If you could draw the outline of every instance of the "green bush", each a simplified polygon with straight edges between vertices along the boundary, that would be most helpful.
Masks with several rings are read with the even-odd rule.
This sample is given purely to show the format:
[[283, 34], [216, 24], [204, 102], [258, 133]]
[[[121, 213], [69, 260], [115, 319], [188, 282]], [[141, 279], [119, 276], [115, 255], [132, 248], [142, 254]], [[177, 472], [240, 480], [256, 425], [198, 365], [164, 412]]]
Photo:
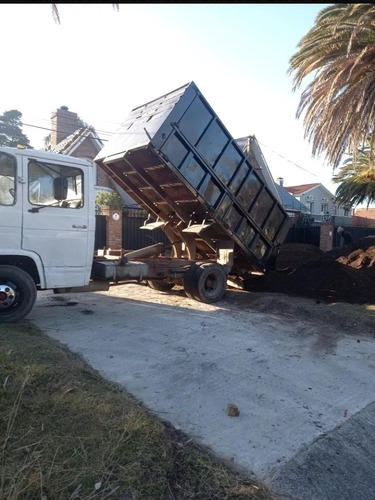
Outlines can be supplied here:
[[117, 192], [113, 191], [109, 192], [110, 191], [99, 191], [96, 198], [96, 204], [101, 206], [105, 205], [110, 206], [117, 209], [122, 209], [123, 207], [123, 201], [121, 197]]

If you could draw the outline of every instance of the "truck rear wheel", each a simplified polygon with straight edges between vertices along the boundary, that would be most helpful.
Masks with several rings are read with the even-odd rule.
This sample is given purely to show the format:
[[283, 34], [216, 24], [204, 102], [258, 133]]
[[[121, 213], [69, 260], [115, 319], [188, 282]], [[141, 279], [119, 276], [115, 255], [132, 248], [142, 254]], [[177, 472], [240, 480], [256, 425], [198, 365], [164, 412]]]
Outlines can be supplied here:
[[174, 283], [171, 283], [165, 280], [147, 280], [147, 283], [149, 287], [155, 290], [160, 291], [167, 291], [171, 290], [174, 286]]
[[9, 323], [18, 321], [24, 318], [31, 310], [35, 303], [37, 295], [37, 291], [35, 283], [29, 274], [21, 269], [13, 266], [1, 265], [0, 268], [0, 323]]
[[226, 287], [227, 277], [224, 269], [220, 264], [214, 263], [206, 262], [199, 265], [190, 267], [185, 276], [185, 292], [190, 298], [194, 298], [199, 301], [207, 303], [213, 303], [222, 299], [226, 292]]
[[198, 265], [194, 262], [185, 273], [184, 276], [184, 291], [187, 297], [193, 300], [199, 300], [194, 295], [193, 287], [194, 279], [194, 275], [197, 269], [198, 269]]

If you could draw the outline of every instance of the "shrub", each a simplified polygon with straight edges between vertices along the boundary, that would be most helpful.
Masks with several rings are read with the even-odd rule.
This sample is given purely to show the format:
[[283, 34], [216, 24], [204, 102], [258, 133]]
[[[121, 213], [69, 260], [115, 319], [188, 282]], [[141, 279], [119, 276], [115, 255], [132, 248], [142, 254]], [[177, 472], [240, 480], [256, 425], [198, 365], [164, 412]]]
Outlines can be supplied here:
[[101, 206], [105, 205], [110, 206], [114, 208], [121, 209], [123, 208], [123, 201], [121, 197], [117, 192], [113, 191], [99, 191], [96, 197], [96, 204]]

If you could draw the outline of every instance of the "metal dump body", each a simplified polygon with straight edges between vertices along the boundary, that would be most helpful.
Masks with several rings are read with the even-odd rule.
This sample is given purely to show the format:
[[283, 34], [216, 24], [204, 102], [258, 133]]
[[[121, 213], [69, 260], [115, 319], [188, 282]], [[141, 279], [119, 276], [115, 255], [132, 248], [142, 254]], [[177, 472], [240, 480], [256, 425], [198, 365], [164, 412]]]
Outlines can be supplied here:
[[264, 270], [276, 247], [283, 242], [288, 228], [288, 216], [274, 193], [274, 187], [270, 187], [257, 166], [253, 165], [222, 123], [194, 83], [190, 83], [148, 103], [134, 109], [118, 131], [97, 156], [95, 160], [118, 184], [156, 220], [160, 222], [172, 244], [177, 248], [180, 243], [182, 248], [192, 248], [192, 240], [197, 254], [189, 258], [216, 258], [218, 242], [234, 242], [233, 252], [235, 265], [245, 271], [254, 270]]

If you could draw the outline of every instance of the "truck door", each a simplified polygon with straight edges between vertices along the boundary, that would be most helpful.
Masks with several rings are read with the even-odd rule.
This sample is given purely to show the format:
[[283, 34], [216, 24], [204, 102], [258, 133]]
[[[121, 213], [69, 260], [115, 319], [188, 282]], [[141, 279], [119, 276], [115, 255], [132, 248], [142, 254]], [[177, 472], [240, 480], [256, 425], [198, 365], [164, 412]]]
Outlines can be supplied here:
[[2, 151], [0, 154], [0, 230], [1, 240], [0, 247], [1, 251], [7, 253], [8, 250], [12, 254], [21, 247], [22, 202], [22, 184], [16, 183], [17, 175], [17, 169], [16, 158], [12, 155]]
[[93, 234], [89, 237], [89, 231], [93, 231], [91, 219], [96, 218], [94, 213], [90, 218], [90, 209], [93, 205], [89, 188], [91, 182], [84, 177], [89, 175], [88, 167], [69, 161], [69, 157], [60, 161], [41, 160], [34, 157], [24, 156], [24, 168], [27, 173], [27, 181], [24, 187], [24, 215], [23, 226], [22, 249], [38, 253], [44, 265], [47, 288], [56, 288], [80, 286], [87, 284], [90, 276], [93, 254]]

